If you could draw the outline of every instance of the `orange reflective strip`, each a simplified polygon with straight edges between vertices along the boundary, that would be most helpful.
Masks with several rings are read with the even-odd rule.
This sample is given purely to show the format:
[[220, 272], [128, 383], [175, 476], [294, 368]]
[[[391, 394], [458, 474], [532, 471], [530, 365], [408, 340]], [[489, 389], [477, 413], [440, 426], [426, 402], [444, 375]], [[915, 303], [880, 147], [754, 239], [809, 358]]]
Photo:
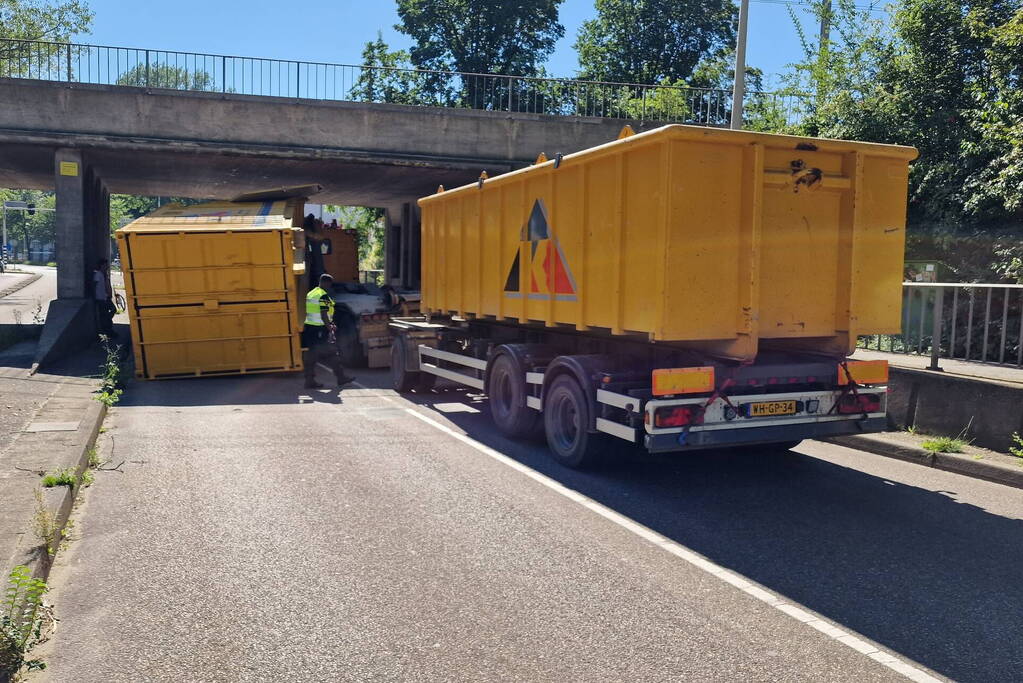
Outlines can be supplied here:
[[652, 374], [652, 393], [656, 396], [711, 392], [714, 388], [714, 369], [711, 365], [706, 367], [655, 369]]
[[[888, 361], [884, 360], [873, 360], [869, 361], [850, 361], [846, 363], [849, 373], [857, 384], [883, 384], [887, 382], [889, 377]], [[838, 382], [840, 386], [848, 384], [848, 377], [840, 364], [838, 370]]]

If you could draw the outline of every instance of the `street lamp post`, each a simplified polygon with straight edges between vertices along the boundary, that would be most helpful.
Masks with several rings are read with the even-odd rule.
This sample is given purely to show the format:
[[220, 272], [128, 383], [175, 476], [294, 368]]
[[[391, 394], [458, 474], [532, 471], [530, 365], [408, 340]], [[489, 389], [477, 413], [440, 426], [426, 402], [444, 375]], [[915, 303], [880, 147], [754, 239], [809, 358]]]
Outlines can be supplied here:
[[747, 32], [749, 0], [741, 0], [739, 11], [739, 21], [737, 37], [732, 108], [731, 112], [730, 129], [742, 130], [743, 116], [743, 103], [745, 91], [745, 77]]

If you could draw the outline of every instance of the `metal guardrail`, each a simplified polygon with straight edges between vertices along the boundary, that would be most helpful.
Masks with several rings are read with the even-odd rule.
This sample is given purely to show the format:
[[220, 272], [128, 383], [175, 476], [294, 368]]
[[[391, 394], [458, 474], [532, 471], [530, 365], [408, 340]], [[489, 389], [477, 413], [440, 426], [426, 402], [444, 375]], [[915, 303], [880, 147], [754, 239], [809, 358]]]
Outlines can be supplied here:
[[[0, 40], [0, 77], [216, 92], [309, 99], [401, 104], [568, 116], [586, 116], [727, 126], [730, 118], [731, 90], [546, 78], [311, 62], [109, 46], [17, 40]], [[804, 95], [753, 91], [746, 94], [745, 113], [758, 129], [775, 130], [798, 121], [805, 112], [807, 99]]]
[[877, 350], [931, 356], [930, 369], [939, 369], [939, 358], [944, 358], [1023, 367], [1023, 285], [963, 283], [903, 283], [903, 300], [902, 334], [860, 337], [859, 347]]

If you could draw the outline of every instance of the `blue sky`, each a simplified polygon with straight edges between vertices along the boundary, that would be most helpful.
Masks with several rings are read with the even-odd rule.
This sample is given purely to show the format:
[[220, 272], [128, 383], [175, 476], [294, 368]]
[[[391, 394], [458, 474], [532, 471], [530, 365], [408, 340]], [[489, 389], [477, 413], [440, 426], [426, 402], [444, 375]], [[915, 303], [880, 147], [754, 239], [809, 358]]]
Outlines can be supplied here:
[[[172, 2], [125, 2], [121, 0], [89, 0], [96, 15], [91, 35], [79, 37], [82, 42], [117, 46], [140, 47], [221, 54], [357, 64], [364, 44], [380, 30], [392, 49], [409, 45], [406, 37], [392, 29], [397, 20], [394, 1], [386, 0], [308, 0], [292, 5], [269, 0], [226, 1], [176, 0]], [[765, 70], [770, 85], [789, 63], [799, 59], [801, 49], [786, 5], [773, 1], [751, 1], [748, 62]], [[548, 70], [558, 76], [573, 76], [578, 66], [572, 45], [579, 25], [595, 15], [593, 0], [566, 0], [561, 7], [561, 21], [567, 30], [548, 64]], [[797, 7], [797, 13], [812, 24], [812, 19]], [[294, 14], [286, 15], [282, 8], [295, 8]]]

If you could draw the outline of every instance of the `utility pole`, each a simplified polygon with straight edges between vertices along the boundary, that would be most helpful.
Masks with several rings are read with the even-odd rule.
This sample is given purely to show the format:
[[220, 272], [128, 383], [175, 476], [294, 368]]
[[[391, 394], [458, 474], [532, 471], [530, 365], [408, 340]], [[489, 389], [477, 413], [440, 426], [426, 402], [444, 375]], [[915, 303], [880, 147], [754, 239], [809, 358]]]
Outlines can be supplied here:
[[743, 103], [745, 92], [746, 49], [749, 0], [740, 0], [739, 21], [737, 37], [733, 94], [730, 127], [732, 129], [742, 129], [743, 115]]
[[823, 57], [827, 49], [830, 38], [830, 28], [832, 9], [832, 0], [823, 0], [820, 22], [819, 49], [819, 55]]

